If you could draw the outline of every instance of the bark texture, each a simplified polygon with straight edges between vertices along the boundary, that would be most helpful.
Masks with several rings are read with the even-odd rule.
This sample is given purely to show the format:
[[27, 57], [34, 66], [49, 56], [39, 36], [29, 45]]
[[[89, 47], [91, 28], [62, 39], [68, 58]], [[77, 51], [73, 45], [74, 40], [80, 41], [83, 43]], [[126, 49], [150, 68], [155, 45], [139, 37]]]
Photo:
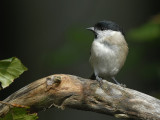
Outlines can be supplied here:
[[[117, 117], [118, 118], [129, 118], [145, 120], [160, 120], [160, 100], [140, 92], [130, 89], [119, 86], [104, 80], [102, 86], [99, 86], [99, 83], [95, 80], [86, 79], [79, 77], [71, 75], [59, 74], [55, 74], [57, 75], [52, 75], [38, 80], [24, 87], [11, 95], [3, 101], [12, 104], [16, 104], [25, 106], [29, 106], [31, 111], [36, 112], [53, 107], [57, 107], [63, 109], [66, 107], [83, 110], [96, 112]], [[0, 116], [5, 115], [9, 110], [11, 106], [0, 104]]]

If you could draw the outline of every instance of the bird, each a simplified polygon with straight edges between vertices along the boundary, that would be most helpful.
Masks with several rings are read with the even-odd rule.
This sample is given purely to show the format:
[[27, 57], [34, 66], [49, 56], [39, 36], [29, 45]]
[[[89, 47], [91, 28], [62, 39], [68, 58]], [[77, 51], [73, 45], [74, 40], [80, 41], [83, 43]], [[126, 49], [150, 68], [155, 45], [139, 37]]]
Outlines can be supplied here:
[[116, 84], [121, 85], [115, 78], [115, 77], [120, 70], [124, 64], [126, 60], [126, 58], [128, 54], [128, 45], [125, 39], [125, 36], [122, 28], [116, 23], [112, 21], [105, 20], [97, 22], [93, 27], [85, 28], [88, 30], [92, 31], [94, 35], [94, 39], [91, 46], [91, 49], [89, 61], [93, 69], [93, 73], [91, 77], [89, 78], [96, 80], [100, 83], [100, 86], [102, 84], [102, 80], [105, 79], [105, 80], [112, 79]]

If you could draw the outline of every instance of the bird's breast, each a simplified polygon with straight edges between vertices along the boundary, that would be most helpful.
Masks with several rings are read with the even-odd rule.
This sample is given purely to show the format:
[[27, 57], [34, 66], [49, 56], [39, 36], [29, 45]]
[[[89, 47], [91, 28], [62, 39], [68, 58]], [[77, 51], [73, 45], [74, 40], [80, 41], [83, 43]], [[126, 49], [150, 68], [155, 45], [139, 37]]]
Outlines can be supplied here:
[[91, 53], [90, 62], [93, 68], [95, 73], [100, 74], [101, 74], [101, 76], [105, 75], [107, 76], [111, 76], [117, 74], [117, 73], [119, 70], [121, 66], [120, 67], [120, 62], [121, 62], [119, 58], [118, 51], [119, 53], [119, 47], [115, 45], [111, 46], [102, 43], [97, 41], [94, 41], [92, 44]]
[[92, 45], [91, 52], [91, 56], [93, 56], [100, 59], [106, 59], [111, 57], [112, 55], [112, 57], [115, 56], [116, 52], [117, 51], [119, 50], [114, 50], [117, 49], [119, 48], [116, 48], [113, 50], [109, 45], [106, 45], [96, 41], [94, 41]]

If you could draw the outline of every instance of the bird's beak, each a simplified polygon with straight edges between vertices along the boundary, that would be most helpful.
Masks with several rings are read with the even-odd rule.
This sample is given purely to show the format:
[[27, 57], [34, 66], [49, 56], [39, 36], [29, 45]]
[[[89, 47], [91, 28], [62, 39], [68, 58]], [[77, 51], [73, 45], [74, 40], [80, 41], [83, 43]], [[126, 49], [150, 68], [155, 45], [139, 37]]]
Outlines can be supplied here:
[[86, 30], [94, 31], [94, 27], [90, 27], [85, 29], [88, 29]]

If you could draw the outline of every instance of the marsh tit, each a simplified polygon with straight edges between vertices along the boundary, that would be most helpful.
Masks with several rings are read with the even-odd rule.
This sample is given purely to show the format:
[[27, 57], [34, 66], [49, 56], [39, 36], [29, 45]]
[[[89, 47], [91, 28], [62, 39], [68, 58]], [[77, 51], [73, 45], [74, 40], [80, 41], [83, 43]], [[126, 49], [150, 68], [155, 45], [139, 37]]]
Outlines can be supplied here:
[[93, 32], [95, 36], [91, 48], [91, 53], [89, 61], [92, 67], [94, 72], [92, 76], [91, 75], [91, 79], [96, 79], [101, 85], [102, 83], [102, 79], [106, 79], [107, 80], [111, 78], [112, 79], [116, 82], [114, 83], [121, 85], [116, 81], [115, 77], [116, 75], [120, 70], [124, 64], [125, 61], [128, 53], [128, 46], [125, 40], [124, 34], [122, 28], [118, 25], [115, 23], [111, 21], [100, 21], [93, 26], [95, 27], [86, 28], [89, 30]]

